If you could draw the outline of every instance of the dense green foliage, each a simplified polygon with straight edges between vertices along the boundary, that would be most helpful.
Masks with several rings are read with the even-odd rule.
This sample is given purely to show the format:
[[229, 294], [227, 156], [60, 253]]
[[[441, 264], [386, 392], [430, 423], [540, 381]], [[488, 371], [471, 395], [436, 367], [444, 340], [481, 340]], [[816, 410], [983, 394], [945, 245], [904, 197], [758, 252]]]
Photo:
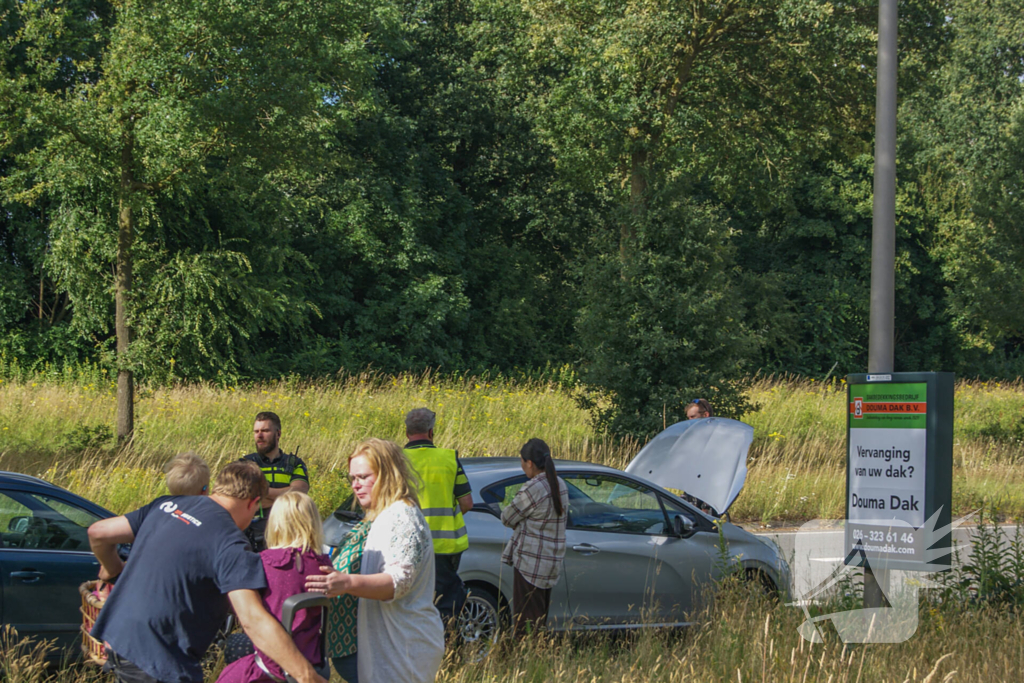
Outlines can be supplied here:
[[[146, 382], [328, 374], [370, 366], [385, 370], [577, 367], [597, 415], [618, 431], [645, 434], [680, 416], [690, 398], [706, 395], [728, 415], [745, 409], [734, 380], [763, 368], [819, 376], [862, 370], [866, 361], [870, 241], [876, 4], [822, 0], [642, 0], [635, 2], [469, 0], [215, 3], [141, 0], [1, 1], [0, 10], [0, 280], [0, 355], [22, 367], [97, 362]], [[1014, 1], [913, 0], [901, 3], [896, 369], [951, 370], [968, 375], [1011, 377], [1024, 373], [1024, 17]], [[115, 352], [115, 291], [122, 294], [132, 343]], [[124, 262], [132, 264], [131, 288], [123, 288]], [[134, 240], [125, 251], [126, 206]]]

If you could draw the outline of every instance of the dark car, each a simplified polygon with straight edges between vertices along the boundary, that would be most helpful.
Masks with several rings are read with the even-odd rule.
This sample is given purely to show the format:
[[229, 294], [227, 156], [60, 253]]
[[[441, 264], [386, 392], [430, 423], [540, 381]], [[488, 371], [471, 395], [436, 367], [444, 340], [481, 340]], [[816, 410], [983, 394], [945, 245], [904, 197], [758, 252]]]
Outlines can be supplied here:
[[81, 621], [79, 585], [98, 576], [99, 564], [89, 548], [88, 527], [97, 520], [112, 517], [113, 513], [66, 490], [37, 478], [10, 472], [0, 472], [0, 594], [0, 623], [14, 627], [20, 636], [55, 641], [59, 653], [76, 654]]

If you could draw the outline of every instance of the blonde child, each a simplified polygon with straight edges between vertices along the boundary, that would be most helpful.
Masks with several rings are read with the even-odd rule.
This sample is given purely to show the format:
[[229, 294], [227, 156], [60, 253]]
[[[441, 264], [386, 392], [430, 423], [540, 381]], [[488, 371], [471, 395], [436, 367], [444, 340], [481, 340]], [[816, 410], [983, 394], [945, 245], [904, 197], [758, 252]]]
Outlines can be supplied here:
[[211, 475], [209, 467], [201, 457], [193, 452], [189, 451], [176, 456], [164, 467], [168, 489], [171, 495], [202, 495], [207, 493]]
[[[284, 601], [293, 595], [304, 592], [307, 575], [320, 575], [320, 565], [330, 565], [330, 559], [320, 552], [324, 545], [321, 519], [311, 498], [303, 493], [292, 491], [280, 496], [275, 502], [269, 515], [266, 532], [267, 549], [260, 553], [267, 581], [267, 587], [263, 592], [263, 601], [267, 610], [280, 620]], [[285, 679], [285, 673], [278, 664], [257, 649], [254, 653], [233, 662], [222, 671], [217, 683], [245, 683], [281, 681]], [[321, 608], [300, 610], [293, 624], [291, 637], [299, 650], [316, 668], [323, 665], [321, 641]]]

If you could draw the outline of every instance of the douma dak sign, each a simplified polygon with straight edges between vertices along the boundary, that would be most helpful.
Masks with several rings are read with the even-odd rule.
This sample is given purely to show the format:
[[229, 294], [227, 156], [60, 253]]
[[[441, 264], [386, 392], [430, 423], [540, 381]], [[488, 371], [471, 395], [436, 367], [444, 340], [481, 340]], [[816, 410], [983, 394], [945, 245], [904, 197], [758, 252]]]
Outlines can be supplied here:
[[939, 511], [936, 528], [948, 526], [951, 503], [953, 412], [953, 373], [888, 373], [884, 374], [856, 374], [848, 376], [848, 436], [846, 534], [847, 564], [862, 564], [865, 560], [873, 567], [912, 570], [925, 567], [925, 550], [950, 542], [948, 538], [933, 538], [924, 523]]

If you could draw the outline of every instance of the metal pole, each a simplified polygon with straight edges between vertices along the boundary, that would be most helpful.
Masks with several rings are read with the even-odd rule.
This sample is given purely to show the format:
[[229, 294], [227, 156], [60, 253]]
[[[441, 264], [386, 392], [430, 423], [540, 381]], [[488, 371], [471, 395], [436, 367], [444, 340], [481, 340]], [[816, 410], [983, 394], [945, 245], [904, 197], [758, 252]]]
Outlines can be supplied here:
[[[895, 196], [896, 174], [897, 66], [897, 25], [898, 19], [897, 0], [879, 0], [879, 15], [876, 100], [875, 162], [874, 168], [872, 252], [868, 373], [887, 373], [893, 371], [894, 365]], [[882, 590], [887, 588], [887, 570], [867, 567], [864, 578], [864, 602], [866, 607], [881, 607], [885, 602]]]

